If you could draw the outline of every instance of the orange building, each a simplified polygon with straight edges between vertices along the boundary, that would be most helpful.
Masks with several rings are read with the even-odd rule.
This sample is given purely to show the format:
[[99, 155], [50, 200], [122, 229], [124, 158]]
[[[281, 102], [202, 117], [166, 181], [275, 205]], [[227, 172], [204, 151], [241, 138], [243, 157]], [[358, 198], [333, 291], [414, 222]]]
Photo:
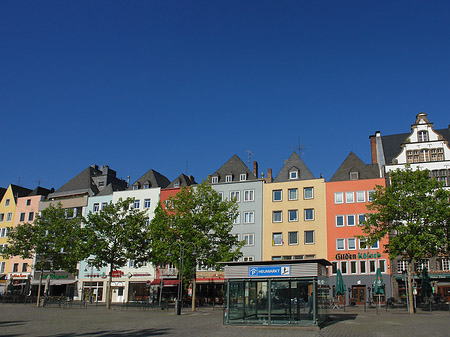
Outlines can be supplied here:
[[[387, 298], [391, 296], [391, 290], [389, 270], [390, 266], [388, 255], [383, 252], [388, 239], [386, 238], [370, 247], [366, 247], [365, 241], [356, 237], [363, 234], [359, 224], [365, 220], [365, 214], [369, 212], [365, 206], [371, 201], [371, 194], [377, 185], [385, 186], [385, 179], [380, 177], [378, 165], [365, 165], [352, 151], [327, 184], [326, 182], [328, 259], [332, 264], [329, 283], [332, 288], [333, 297], [337, 270], [341, 270], [347, 290], [346, 298], [352, 302], [361, 303], [370, 298], [377, 269], [380, 268], [385, 286], [385, 294]], [[384, 296], [380, 299], [384, 301], [386, 297]]]

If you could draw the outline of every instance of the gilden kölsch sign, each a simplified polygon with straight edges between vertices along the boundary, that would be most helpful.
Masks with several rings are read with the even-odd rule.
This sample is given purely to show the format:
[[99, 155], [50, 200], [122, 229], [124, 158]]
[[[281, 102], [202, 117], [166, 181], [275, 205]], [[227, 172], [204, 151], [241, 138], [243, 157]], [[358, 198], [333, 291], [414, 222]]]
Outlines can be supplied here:
[[381, 258], [381, 254], [378, 252], [374, 253], [362, 253], [354, 254], [356, 253], [351, 254], [351, 253], [340, 254], [336, 254], [335, 259], [338, 260], [348, 260], [367, 259], [372, 259]]

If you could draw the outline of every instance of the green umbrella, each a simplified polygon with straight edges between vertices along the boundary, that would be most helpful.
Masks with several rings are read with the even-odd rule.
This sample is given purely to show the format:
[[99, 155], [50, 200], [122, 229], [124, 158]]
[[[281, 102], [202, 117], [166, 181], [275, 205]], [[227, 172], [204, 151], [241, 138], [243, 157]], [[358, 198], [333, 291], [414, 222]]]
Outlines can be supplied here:
[[373, 290], [373, 294], [376, 295], [384, 295], [384, 287], [383, 280], [380, 267], [378, 268], [376, 272], [375, 281], [374, 280]]
[[422, 296], [427, 296], [429, 297], [431, 295], [432, 291], [430, 276], [429, 276], [427, 268], [424, 268], [422, 274]]
[[335, 293], [337, 295], [345, 295], [346, 293], [346, 288], [340, 269], [338, 269], [337, 272], [336, 280]]

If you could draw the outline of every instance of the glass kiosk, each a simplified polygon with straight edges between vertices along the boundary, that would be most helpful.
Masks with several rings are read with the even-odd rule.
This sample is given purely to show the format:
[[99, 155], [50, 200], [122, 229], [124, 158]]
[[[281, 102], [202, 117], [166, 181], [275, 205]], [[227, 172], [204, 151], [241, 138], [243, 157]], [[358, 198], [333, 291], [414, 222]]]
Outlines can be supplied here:
[[249, 325], [253, 324], [268, 325], [320, 326], [328, 317], [329, 293], [327, 266], [331, 264], [326, 260], [320, 259], [302, 260], [247, 262], [232, 262], [226, 263], [225, 270], [226, 292], [226, 305], [224, 313], [224, 324], [232, 324]]

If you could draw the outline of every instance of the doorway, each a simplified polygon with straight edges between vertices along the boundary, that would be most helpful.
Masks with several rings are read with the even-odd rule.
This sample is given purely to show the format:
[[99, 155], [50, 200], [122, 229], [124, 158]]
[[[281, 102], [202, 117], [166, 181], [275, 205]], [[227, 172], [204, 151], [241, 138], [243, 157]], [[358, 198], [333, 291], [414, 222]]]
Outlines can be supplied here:
[[357, 286], [352, 286], [352, 296], [354, 300], [355, 298], [356, 304], [363, 304], [366, 298], [366, 289], [365, 285], [359, 285]]

